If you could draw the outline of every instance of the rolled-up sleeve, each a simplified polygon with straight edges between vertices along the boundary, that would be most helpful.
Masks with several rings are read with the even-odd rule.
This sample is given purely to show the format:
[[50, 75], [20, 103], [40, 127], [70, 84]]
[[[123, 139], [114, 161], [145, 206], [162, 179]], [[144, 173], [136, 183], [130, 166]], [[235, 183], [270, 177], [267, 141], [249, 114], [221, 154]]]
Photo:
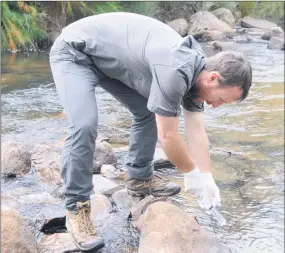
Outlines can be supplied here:
[[181, 103], [183, 97], [187, 91], [187, 79], [181, 70], [174, 67], [163, 65], [155, 65], [152, 69], [152, 82], [147, 106], [149, 110], [153, 112], [162, 116], [173, 117], [179, 116], [181, 113]]
[[187, 111], [196, 112], [200, 112], [204, 111], [204, 102], [196, 102], [189, 96], [184, 96], [182, 100], [182, 104], [183, 108], [187, 110]]

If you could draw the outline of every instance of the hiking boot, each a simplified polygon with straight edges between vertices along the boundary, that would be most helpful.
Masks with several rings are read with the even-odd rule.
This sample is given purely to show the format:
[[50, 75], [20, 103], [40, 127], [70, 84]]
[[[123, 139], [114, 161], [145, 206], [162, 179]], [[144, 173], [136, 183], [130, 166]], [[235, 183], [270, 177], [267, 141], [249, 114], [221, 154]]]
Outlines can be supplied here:
[[85, 202], [77, 202], [77, 211], [68, 211], [66, 218], [66, 224], [67, 230], [72, 236], [77, 247], [82, 251], [86, 251], [97, 250], [105, 246], [104, 241], [101, 237], [96, 235], [96, 231], [93, 223], [90, 216], [91, 210], [91, 204], [89, 200]]
[[177, 184], [168, 181], [157, 175], [154, 175], [152, 179], [148, 180], [141, 180], [133, 179], [131, 178], [126, 181], [126, 187], [127, 191], [130, 195], [137, 196], [143, 196], [151, 194], [155, 197], [166, 196], [171, 196], [179, 193], [181, 189]]

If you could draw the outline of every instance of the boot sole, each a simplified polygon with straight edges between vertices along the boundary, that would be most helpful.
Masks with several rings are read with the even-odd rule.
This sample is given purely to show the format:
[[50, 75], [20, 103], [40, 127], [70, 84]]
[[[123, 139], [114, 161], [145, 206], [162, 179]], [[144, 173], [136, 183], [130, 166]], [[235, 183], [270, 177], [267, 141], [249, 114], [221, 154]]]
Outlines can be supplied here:
[[97, 245], [93, 247], [88, 249], [84, 248], [77, 243], [76, 243], [75, 239], [74, 242], [77, 248], [83, 252], [92, 252], [96, 250], [98, 250], [104, 247], [105, 245], [105, 243], [104, 242], [100, 243]]
[[178, 194], [181, 190], [181, 188], [177, 188], [175, 191], [168, 193], [170, 192], [162, 192], [164, 191], [159, 192], [155, 192], [145, 191], [146, 190], [142, 191], [137, 191], [131, 190], [127, 188], [126, 187], [127, 192], [131, 195], [137, 197], [143, 197], [141, 196], [151, 195], [155, 197], [163, 197], [172, 196]]

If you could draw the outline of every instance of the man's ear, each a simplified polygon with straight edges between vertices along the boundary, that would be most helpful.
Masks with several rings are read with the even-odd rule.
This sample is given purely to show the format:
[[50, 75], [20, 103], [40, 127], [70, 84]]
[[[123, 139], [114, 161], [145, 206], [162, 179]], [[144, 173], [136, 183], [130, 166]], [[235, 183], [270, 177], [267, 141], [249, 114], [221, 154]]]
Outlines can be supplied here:
[[219, 78], [220, 76], [219, 72], [213, 71], [212, 70], [210, 78], [212, 82], [213, 80], [214, 82], [214, 80]]

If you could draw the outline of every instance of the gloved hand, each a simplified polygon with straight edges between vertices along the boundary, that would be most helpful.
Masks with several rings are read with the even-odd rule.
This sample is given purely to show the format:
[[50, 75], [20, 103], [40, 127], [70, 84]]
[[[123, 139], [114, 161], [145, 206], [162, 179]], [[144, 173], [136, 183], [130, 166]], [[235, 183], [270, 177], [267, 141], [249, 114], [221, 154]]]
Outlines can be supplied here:
[[185, 191], [193, 195], [196, 199], [200, 207], [207, 210], [212, 207], [219, 206], [221, 205], [221, 202], [219, 189], [216, 184], [212, 176], [211, 172], [202, 173], [198, 168], [195, 168], [195, 169], [189, 172], [184, 174], [184, 179]]

